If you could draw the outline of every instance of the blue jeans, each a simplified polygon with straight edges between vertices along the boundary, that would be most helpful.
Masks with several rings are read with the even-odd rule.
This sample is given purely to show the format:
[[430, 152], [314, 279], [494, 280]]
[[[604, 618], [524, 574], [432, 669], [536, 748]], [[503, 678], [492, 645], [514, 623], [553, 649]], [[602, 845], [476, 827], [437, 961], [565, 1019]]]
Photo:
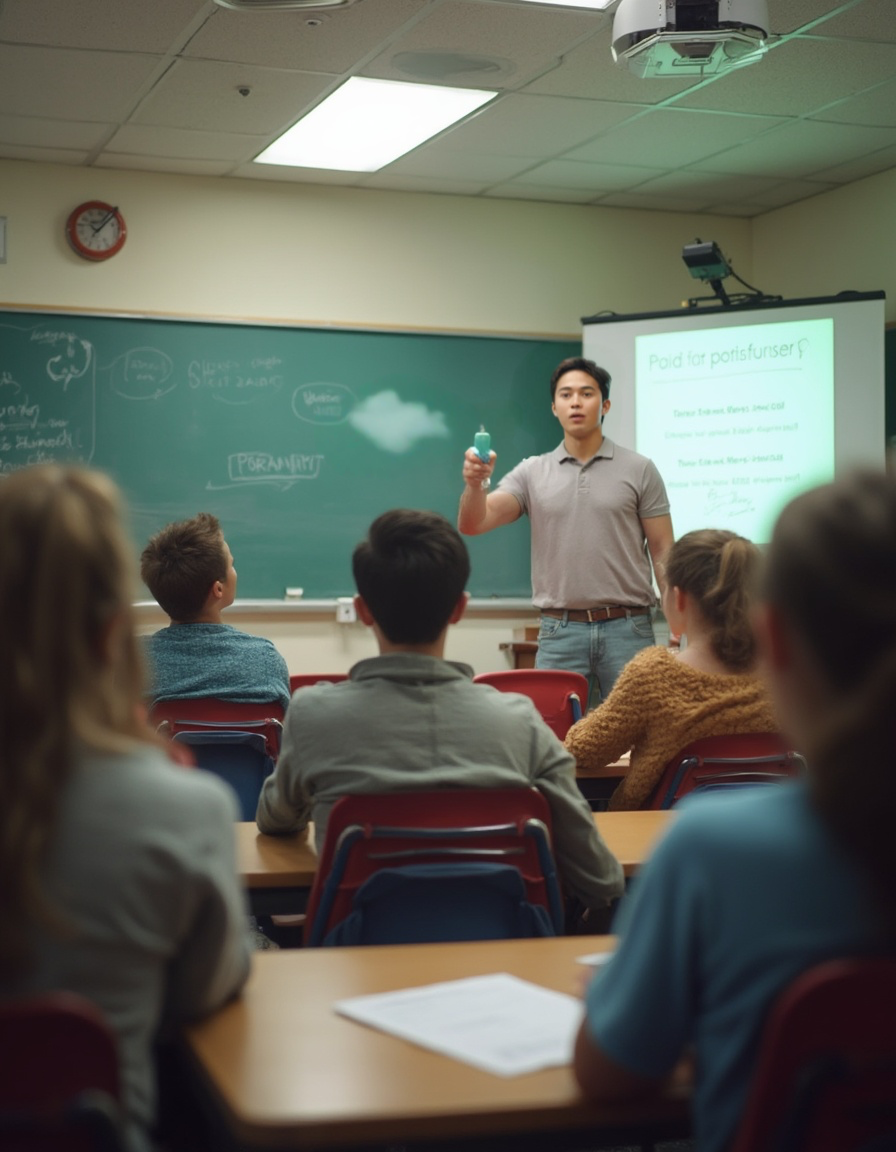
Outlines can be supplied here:
[[536, 659], [536, 668], [554, 668], [580, 672], [589, 680], [589, 707], [596, 707], [609, 693], [622, 668], [638, 651], [655, 644], [651, 615], [639, 615], [601, 622], [574, 622], [549, 616], [541, 616]]

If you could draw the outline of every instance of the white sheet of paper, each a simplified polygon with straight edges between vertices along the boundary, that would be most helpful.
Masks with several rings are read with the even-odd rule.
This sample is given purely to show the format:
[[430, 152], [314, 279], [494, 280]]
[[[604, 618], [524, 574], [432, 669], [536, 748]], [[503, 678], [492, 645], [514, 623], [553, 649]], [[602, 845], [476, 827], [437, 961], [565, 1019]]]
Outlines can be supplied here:
[[496, 1075], [512, 1076], [571, 1063], [574, 1039], [583, 1013], [582, 1003], [577, 998], [527, 982], [507, 973], [499, 973], [337, 1001], [333, 1006], [336, 1012]]
[[610, 960], [613, 954], [612, 952], [602, 952], [583, 955], [577, 958], [577, 962], [581, 964], [597, 968], [602, 966]]

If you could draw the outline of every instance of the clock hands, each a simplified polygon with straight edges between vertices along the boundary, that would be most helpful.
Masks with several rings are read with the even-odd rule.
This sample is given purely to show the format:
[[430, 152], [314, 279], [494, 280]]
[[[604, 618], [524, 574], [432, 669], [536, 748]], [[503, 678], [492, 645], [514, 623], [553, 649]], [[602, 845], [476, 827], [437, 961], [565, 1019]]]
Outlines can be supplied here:
[[117, 206], [111, 208], [97, 225], [90, 225], [95, 236], [98, 233], [114, 218], [118, 211]]

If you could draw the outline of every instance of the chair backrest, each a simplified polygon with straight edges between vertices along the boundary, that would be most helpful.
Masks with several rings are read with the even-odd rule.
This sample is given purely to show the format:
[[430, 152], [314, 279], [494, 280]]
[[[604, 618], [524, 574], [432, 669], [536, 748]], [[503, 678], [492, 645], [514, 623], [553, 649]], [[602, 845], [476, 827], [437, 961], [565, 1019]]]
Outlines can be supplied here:
[[587, 703], [589, 688], [587, 678], [580, 673], [549, 669], [510, 669], [480, 674], [474, 677], [474, 683], [490, 685], [501, 691], [519, 693], [530, 697], [543, 718], [562, 741], [572, 724], [581, 719]]
[[0, 1002], [0, 1147], [6, 1152], [108, 1152], [125, 1147], [121, 1130], [119, 1065], [115, 1039], [97, 1007], [82, 998], [62, 992]]
[[693, 741], [668, 762], [647, 806], [653, 809], [669, 809], [690, 792], [727, 789], [749, 785], [781, 783], [785, 779], [803, 774], [806, 766], [803, 758], [787, 746], [779, 733], [744, 733], [709, 737]]
[[[367, 879], [381, 870], [436, 864], [443, 869], [459, 865], [480, 864], [512, 866], [522, 878], [526, 903], [545, 910], [552, 934], [563, 930], [563, 906], [550, 844], [550, 810], [544, 797], [535, 788], [449, 790], [351, 795], [340, 798], [332, 807], [321, 857], [307, 905], [305, 939], [307, 945], [319, 945], [351, 914], [357, 893]], [[443, 884], [441, 911], [418, 923], [411, 914], [405, 917], [407, 941], [430, 939], [458, 939], [458, 923], [463, 921], [463, 910], [449, 884]], [[431, 902], [434, 909], [440, 885], [432, 884]], [[475, 938], [497, 938], [503, 934], [499, 924], [488, 936]], [[434, 926], [444, 933], [440, 936], [431, 936]]]
[[188, 746], [193, 754], [195, 764], [225, 780], [235, 792], [239, 802], [240, 820], [255, 821], [260, 793], [265, 780], [273, 772], [275, 763], [263, 734], [237, 729], [216, 729], [212, 730], [185, 730], [176, 732], [173, 738], [176, 743]]
[[783, 991], [767, 1016], [748, 1102], [731, 1152], [882, 1152], [896, 1148], [896, 956], [847, 958], [825, 962], [807, 970]]
[[258, 732], [264, 737], [270, 754], [275, 760], [279, 753], [285, 709], [279, 701], [257, 703], [251, 702], [234, 702], [208, 697], [157, 701], [149, 708], [149, 722], [159, 732], [172, 738], [183, 731], [234, 729]]
[[334, 673], [332, 674], [291, 674], [289, 678], [290, 690], [292, 693], [301, 688], [314, 685], [322, 682], [333, 683], [338, 683], [348, 679], [348, 674], [344, 673]]

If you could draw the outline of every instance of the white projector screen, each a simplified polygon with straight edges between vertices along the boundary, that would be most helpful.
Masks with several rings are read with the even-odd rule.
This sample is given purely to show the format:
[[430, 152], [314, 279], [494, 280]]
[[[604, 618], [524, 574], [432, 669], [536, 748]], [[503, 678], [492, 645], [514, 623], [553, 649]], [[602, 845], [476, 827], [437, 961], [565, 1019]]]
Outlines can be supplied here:
[[884, 294], [876, 293], [753, 307], [685, 309], [670, 313], [590, 319], [584, 324], [583, 353], [611, 373], [610, 408], [603, 430], [612, 439], [654, 459], [667, 486], [676, 536], [701, 527], [728, 528], [759, 543], [767, 543], [778, 512], [794, 495], [856, 465], [884, 468]]

